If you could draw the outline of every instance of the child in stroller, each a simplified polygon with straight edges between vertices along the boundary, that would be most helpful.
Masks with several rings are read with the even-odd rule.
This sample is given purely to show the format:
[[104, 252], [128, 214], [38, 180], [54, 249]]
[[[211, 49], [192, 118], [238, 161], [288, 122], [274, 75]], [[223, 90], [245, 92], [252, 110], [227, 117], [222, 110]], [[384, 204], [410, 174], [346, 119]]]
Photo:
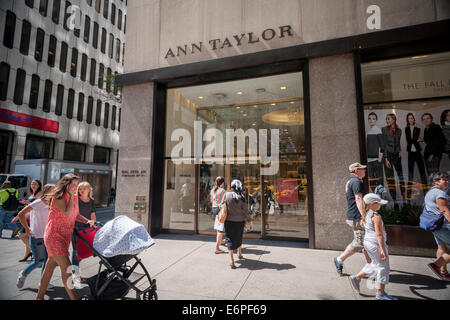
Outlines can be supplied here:
[[[100, 300], [124, 299], [132, 288], [135, 292], [137, 300], [157, 300], [158, 298], [156, 291], [156, 280], [152, 279], [147, 270], [138, 257], [138, 254], [153, 245], [154, 241], [147, 232], [144, 226], [139, 224], [125, 216], [119, 216], [108, 222], [97, 231], [94, 238], [93, 243], [83, 237], [83, 232], [75, 230], [76, 235], [93, 253], [93, 255], [99, 257], [99, 268], [97, 274], [91, 277], [86, 279], [93, 297]], [[127, 263], [134, 258], [134, 262], [130, 267]], [[141, 287], [148, 282], [148, 287], [144, 289]]]

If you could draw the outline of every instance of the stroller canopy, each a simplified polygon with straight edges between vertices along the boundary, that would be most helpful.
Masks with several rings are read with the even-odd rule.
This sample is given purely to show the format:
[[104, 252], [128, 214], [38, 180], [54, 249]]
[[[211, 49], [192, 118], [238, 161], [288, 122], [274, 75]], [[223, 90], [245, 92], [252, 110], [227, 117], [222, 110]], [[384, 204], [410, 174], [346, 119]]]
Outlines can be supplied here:
[[95, 235], [93, 246], [103, 257], [112, 257], [118, 255], [134, 255], [148, 248], [155, 243], [154, 241], [150, 236], [143, 225], [136, 222], [125, 216], [118, 216], [104, 225]]

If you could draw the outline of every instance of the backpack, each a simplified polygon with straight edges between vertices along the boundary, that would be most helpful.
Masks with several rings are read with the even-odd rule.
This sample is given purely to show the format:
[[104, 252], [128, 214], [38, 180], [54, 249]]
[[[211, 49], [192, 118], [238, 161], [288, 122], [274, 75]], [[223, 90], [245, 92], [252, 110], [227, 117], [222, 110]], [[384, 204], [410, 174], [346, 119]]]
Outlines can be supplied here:
[[15, 191], [11, 192], [7, 189], [5, 190], [9, 195], [8, 199], [4, 202], [2, 206], [4, 210], [9, 211], [16, 211], [19, 206], [19, 202], [15, 194], [17, 192]]

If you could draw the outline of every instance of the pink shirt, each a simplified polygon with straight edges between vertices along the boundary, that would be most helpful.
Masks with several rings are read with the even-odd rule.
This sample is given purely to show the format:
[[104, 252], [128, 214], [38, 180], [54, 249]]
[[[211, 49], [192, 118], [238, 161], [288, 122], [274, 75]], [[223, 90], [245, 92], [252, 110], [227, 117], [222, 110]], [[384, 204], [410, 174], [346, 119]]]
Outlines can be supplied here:
[[40, 238], [44, 238], [44, 234], [48, 218], [49, 212], [46, 204], [40, 199], [34, 201], [29, 205], [34, 209], [30, 213], [30, 225], [31, 233], [32, 237], [39, 239]]

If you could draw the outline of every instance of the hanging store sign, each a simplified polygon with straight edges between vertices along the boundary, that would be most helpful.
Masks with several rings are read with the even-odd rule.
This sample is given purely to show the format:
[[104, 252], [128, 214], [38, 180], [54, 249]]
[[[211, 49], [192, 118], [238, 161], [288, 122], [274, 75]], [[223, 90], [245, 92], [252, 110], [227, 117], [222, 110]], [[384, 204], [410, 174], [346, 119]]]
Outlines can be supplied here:
[[2, 122], [26, 127], [36, 129], [57, 133], [59, 132], [59, 122], [42, 118], [29, 115], [17, 112], [12, 111], [7, 109], [0, 108], [0, 122]]

